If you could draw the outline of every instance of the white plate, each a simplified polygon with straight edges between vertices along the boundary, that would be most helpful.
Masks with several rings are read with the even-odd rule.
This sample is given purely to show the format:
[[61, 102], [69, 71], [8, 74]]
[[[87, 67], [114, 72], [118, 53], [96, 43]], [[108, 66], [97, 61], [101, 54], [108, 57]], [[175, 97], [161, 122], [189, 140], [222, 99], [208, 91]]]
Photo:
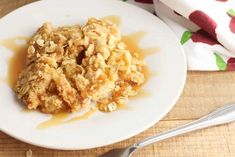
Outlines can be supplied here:
[[[144, 48], [153, 47], [160, 47], [160, 52], [145, 58], [147, 65], [151, 71], [157, 72], [157, 76], [150, 78], [143, 88], [147, 91], [151, 93], [151, 96], [147, 96], [140, 99], [131, 100], [128, 104], [131, 110], [121, 110], [108, 114], [97, 112], [88, 119], [75, 122], [42, 130], [36, 128], [38, 124], [49, 119], [50, 116], [38, 112], [22, 113], [22, 106], [15, 100], [13, 92], [5, 82], [0, 81], [0, 129], [11, 136], [28, 143], [49, 148], [69, 150], [84, 149], [98, 147], [110, 144], [126, 139], [139, 133], [154, 125], [157, 122], [172, 108], [179, 96], [184, 86], [186, 75], [186, 63], [183, 51], [177, 39], [170, 29], [161, 21], [153, 15], [141, 9], [123, 2], [107, 0], [45, 0], [30, 4], [14, 11], [0, 20], [0, 40], [16, 36], [27, 36], [32, 35], [43, 22], [49, 21], [56, 25], [61, 25], [83, 23], [90, 17], [103, 17], [109, 15], [117, 15], [121, 17], [122, 21], [120, 28], [123, 34], [127, 34], [139, 31], [144, 31], [148, 33], [139, 45]], [[7, 59], [10, 55], [10, 51], [3, 47], [0, 47], [0, 77], [6, 77], [7, 65]]]

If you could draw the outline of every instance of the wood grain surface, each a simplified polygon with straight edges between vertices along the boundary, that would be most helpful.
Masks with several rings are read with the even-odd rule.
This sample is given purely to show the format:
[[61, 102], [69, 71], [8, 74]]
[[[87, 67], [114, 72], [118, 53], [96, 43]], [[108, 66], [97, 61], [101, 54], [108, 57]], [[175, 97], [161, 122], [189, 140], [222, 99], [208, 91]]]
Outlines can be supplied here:
[[[0, 157], [25, 157], [27, 150], [31, 149], [33, 153], [33, 157], [94, 157], [103, 153], [113, 148], [118, 148], [127, 146], [146, 137], [159, 133], [196, 119], [223, 105], [235, 102], [235, 72], [189, 72], [187, 78], [185, 89], [176, 105], [168, 115], [161, 121], [151, 128], [142, 133], [137, 136], [110, 146], [95, 149], [80, 151], [65, 151], [51, 150], [30, 145], [19, 141], [1, 132], [0, 133]], [[235, 157], [235, 123], [210, 128], [187, 134], [186, 135], [170, 139], [150, 146], [136, 153], [133, 157]], [[4, 15], [18, 7], [33, 1], [34, 0], [0, 0], [0, 16]]]

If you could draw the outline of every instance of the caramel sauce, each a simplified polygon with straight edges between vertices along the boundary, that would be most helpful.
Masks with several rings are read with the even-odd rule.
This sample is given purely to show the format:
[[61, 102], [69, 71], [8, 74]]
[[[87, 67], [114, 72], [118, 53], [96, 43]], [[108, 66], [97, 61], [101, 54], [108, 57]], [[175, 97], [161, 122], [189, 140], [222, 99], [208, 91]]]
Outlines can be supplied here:
[[92, 114], [96, 112], [98, 110], [95, 109], [91, 109], [93, 110], [90, 110], [84, 114], [80, 116], [75, 117], [68, 120], [66, 123], [69, 123], [74, 122], [80, 120], [84, 120], [90, 118]]
[[143, 59], [143, 58], [156, 53], [159, 51], [159, 48], [155, 47], [149, 48], [141, 48], [139, 45], [140, 41], [145, 37], [147, 33], [143, 31], [138, 31], [140, 32], [137, 32], [127, 35], [122, 36], [122, 41], [127, 45], [127, 49], [132, 53], [136, 54], [138, 56]]
[[120, 26], [121, 22], [121, 18], [119, 16], [115, 15], [109, 15], [111, 16], [106, 16], [100, 19], [105, 20], [106, 20], [110, 21], [118, 26]]
[[52, 116], [51, 119], [48, 120], [39, 124], [37, 127], [37, 129], [44, 129], [49, 128], [55, 126], [61, 125], [65, 123], [65, 122], [64, 120], [69, 117], [69, 113], [59, 113], [51, 115]]
[[117, 110], [125, 110], [130, 111], [132, 108], [129, 106], [125, 104], [118, 104], [117, 106]]
[[56, 126], [67, 124], [73, 122], [75, 122], [81, 120], [85, 120], [89, 118], [96, 110], [94, 109], [92, 109], [88, 111], [82, 115], [70, 118], [68, 117], [72, 114], [68, 113], [61, 113], [53, 114], [51, 118], [47, 121], [40, 123], [37, 127], [37, 129], [45, 129]]
[[[145, 37], [147, 33], [143, 31], [139, 31], [131, 34], [122, 36], [122, 41], [127, 45], [127, 49], [133, 54], [134, 54], [140, 58], [143, 59], [148, 56], [152, 55], [158, 52], [159, 50], [160, 49], [156, 47], [148, 48], [141, 48], [139, 45], [140, 41]], [[137, 95], [133, 97], [129, 97], [129, 99], [137, 99], [145, 97], [148, 97], [152, 95], [153, 94], [147, 91], [143, 91], [145, 90], [139, 89], [142, 87], [133, 87], [138, 89], [136, 90], [140, 90], [139, 91], [138, 95]], [[145, 82], [143, 83], [146, 83], [149, 78], [152, 77], [156, 76], [158, 74], [155, 72], [150, 72], [148, 68], [146, 67], [144, 67], [142, 71], [145, 77]]]
[[[18, 36], [16, 37], [15, 37], [3, 40], [0, 43], [3, 46], [9, 49], [14, 53], [12, 57], [11, 57], [8, 62], [8, 66], [7, 83], [13, 88], [16, 83], [18, 75], [26, 66], [27, 47], [27, 41], [30, 39], [27, 37]], [[24, 41], [24, 43], [17, 44], [17, 41]]]

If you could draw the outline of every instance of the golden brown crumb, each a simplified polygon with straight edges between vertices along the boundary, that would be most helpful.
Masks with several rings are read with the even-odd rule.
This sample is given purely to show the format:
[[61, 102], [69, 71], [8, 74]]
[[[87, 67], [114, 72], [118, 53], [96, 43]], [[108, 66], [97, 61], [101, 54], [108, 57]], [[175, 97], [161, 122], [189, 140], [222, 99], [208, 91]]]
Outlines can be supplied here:
[[116, 110], [118, 104], [125, 102], [129, 97], [137, 95], [139, 88], [135, 88], [142, 85], [145, 79], [143, 72], [144, 65], [142, 60], [126, 49], [126, 45], [121, 40], [121, 35], [119, 30], [116, 25], [108, 21], [99, 20], [92, 18], [83, 26], [67, 26], [55, 28], [50, 23], [46, 23], [41, 27], [30, 41], [29, 44], [27, 58], [27, 67], [19, 76], [15, 90], [19, 98], [26, 104], [29, 109], [39, 109], [43, 112], [50, 113], [54, 113], [62, 111], [73, 112], [85, 107], [90, 106], [92, 102], [95, 102], [101, 111], [110, 112]]
[[30, 148], [27, 152], [26, 150], [26, 157], [32, 157], [33, 152], [32, 151]]

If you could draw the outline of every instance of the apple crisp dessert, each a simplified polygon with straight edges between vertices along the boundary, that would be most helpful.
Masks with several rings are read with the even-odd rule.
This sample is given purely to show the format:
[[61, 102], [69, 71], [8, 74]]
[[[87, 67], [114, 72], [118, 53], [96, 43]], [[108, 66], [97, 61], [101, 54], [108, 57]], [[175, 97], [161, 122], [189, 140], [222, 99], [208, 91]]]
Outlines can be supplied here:
[[119, 104], [125, 103], [129, 97], [137, 95], [141, 85], [145, 82], [145, 77], [144, 73], [145, 65], [141, 56], [134, 52], [130, 52], [122, 41], [120, 32], [116, 25], [109, 21], [92, 18], [83, 26], [76, 25], [72, 26], [54, 27], [49, 23], [43, 24], [29, 42], [27, 57], [27, 68], [20, 73], [15, 89], [18, 97], [26, 104], [29, 109], [38, 109], [46, 113], [55, 113], [63, 111], [70, 112], [74, 112], [89, 106], [94, 102], [100, 111], [109, 112], [116, 110]]

